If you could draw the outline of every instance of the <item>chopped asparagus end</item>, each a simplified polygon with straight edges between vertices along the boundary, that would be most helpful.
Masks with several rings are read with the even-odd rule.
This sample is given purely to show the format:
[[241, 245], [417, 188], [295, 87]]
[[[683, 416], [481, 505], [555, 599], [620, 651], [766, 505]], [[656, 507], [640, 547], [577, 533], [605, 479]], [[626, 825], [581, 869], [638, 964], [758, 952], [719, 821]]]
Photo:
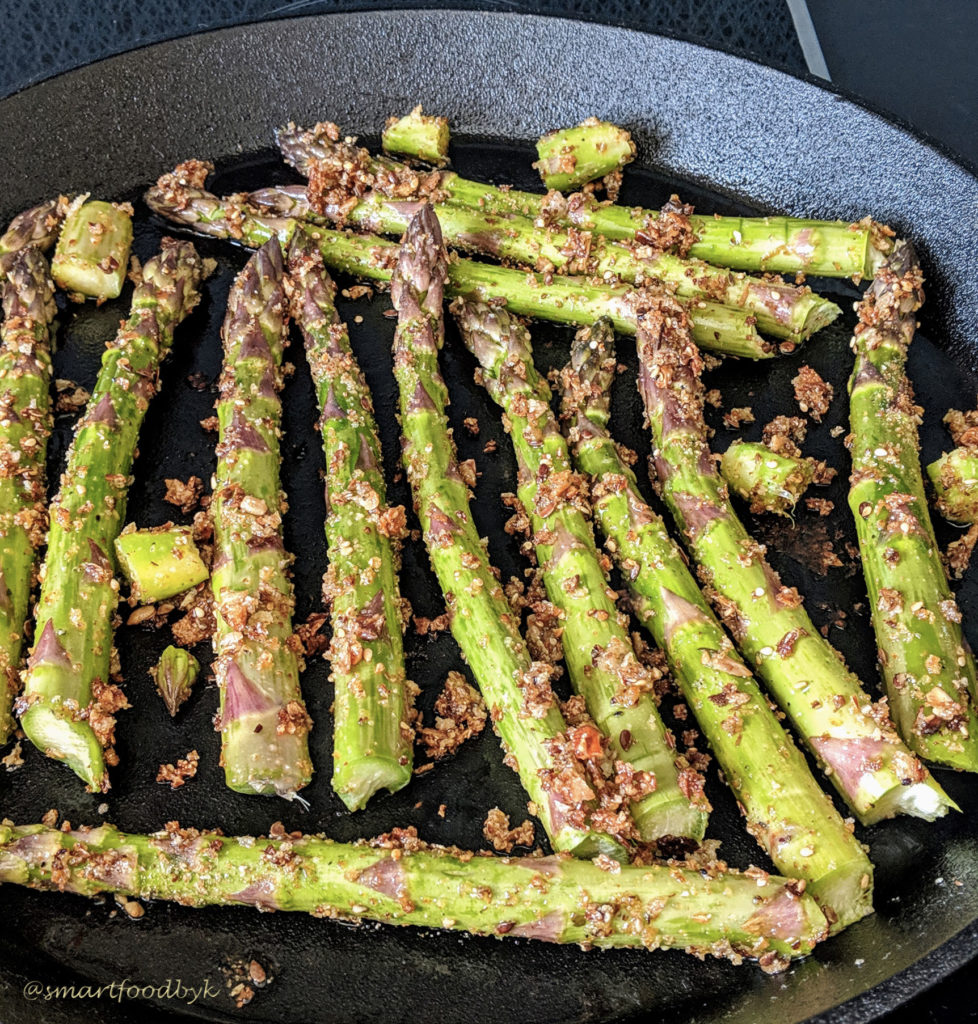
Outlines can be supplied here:
[[200, 663], [190, 652], [170, 644], [163, 652], [156, 666], [150, 670], [160, 694], [171, 716], [175, 717], [177, 710], [189, 698], [192, 687], [200, 671]]
[[752, 513], [770, 512], [789, 517], [801, 496], [813, 481], [813, 466], [809, 459], [777, 453], [763, 443], [735, 441], [722, 456], [720, 468], [722, 476], [732, 490], [749, 503]]
[[75, 728], [74, 709], [64, 705], [58, 700], [42, 699], [31, 704], [21, 717], [21, 726], [32, 743], [48, 757], [64, 762], [84, 781], [90, 792], [105, 792], [108, 788], [108, 775], [105, 768], [103, 750], [95, 734], [91, 729], [81, 730]]
[[388, 153], [415, 157], [437, 166], [447, 164], [450, 133], [448, 118], [423, 114], [420, 104], [406, 116], [399, 118], [393, 117], [388, 120], [382, 134], [382, 149]]
[[374, 794], [382, 790], [393, 793], [403, 788], [410, 780], [411, 770], [410, 765], [402, 764], [399, 760], [384, 756], [368, 755], [335, 766], [332, 781], [334, 789], [349, 811], [361, 810]]
[[959, 807], [940, 787], [933, 778], [928, 778], [924, 781], [891, 789], [882, 795], [869, 813], [860, 816], [863, 825], [870, 825], [903, 814], [931, 821], [946, 815], [949, 809], [960, 811]]
[[56, 247], [52, 263], [52, 274], [57, 284], [67, 291], [98, 299], [115, 298], [120, 294], [126, 276], [133, 235], [130, 206], [99, 201], [89, 201], [73, 206], [66, 215]]
[[978, 447], [959, 447], [945, 454], [926, 468], [937, 496], [937, 508], [946, 519], [957, 524], [978, 524]]
[[168, 527], [146, 530], [131, 529], [115, 539], [116, 553], [121, 567], [130, 584], [132, 594], [140, 603], [149, 604], [168, 598], [187, 590], [208, 578], [209, 572], [196, 547], [190, 527]]
[[547, 188], [565, 191], [573, 189], [612, 173], [633, 160], [636, 154], [636, 148], [629, 131], [592, 117], [573, 128], [547, 133], [537, 143], [538, 162], [534, 164]]

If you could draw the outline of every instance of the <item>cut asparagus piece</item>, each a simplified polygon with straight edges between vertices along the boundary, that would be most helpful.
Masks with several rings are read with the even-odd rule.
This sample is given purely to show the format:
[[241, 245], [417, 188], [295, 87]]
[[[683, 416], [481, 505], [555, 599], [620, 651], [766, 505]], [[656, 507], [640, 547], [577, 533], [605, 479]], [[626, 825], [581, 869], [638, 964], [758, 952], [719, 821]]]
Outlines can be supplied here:
[[5, 265], [7, 277], [2, 287], [4, 322], [0, 331], [0, 744], [6, 743], [14, 726], [12, 702], [20, 687], [21, 657], [31, 592], [36, 581], [38, 554], [45, 541], [48, 521], [46, 479], [47, 444], [52, 424], [50, 393], [52, 322], [56, 314], [53, 284], [46, 259], [34, 244], [11, 252]]
[[400, 316], [394, 342], [394, 371], [399, 390], [403, 460], [431, 564], [445, 597], [452, 632], [481, 691], [506, 754], [506, 762], [516, 770], [554, 849], [587, 858], [603, 853], [621, 861], [627, 859], [623, 845], [596, 823], [605, 819], [613, 826], [616, 819], [599, 806], [595, 783], [603, 780], [606, 759], [575, 757], [577, 746], [550, 688], [552, 666], [532, 660], [519, 631], [519, 619], [510, 606], [472, 520], [469, 491], [463, 479], [445, 410], [450, 398], [439, 370], [438, 354], [443, 342], [443, 294], [447, 260], [435, 215], [426, 205], [411, 223], [402, 246], [391, 294]]
[[128, 269], [129, 254], [133, 236], [131, 206], [100, 201], [83, 201], [83, 196], [70, 207], [64, 219], [52, 262], [52, 273], [56, 283], [69, 292], [99, 299], [115, 298], [120, 294]]
[[114, 542], [124, 520], [129, 478], [141, 425], [149, 403], [158, 390], [159, 365], [171, 347], [175, 328], [199, 302], [203, 263], [190, 243], [163, 238], [160, 253], [144, 265], [141, 283], [134, 289], [131, 315], [106, 349], [88, 407], [77, 426], [58, 494], [51, 505], [47, 553], [41, 573], [41, 589], [36, 611], [35, 643], [24, 678], [24, 694], [15, 702], [27, 737], [48, 756], [67, 762], [94, 793], [109, 788], [107, 766], [118, 761], [113, 749], [114, 711], [127, 705], [124, 695], [109, 680], [112, 645], [112, 620], [118, 604], [118, 584], [114, 575]]
[[765, 444], [754, 442], [734, 441], [724, 453], [720, 465], [721, 473], [728, 486], [749, 504], [751, 513], [771, 512], [779, 515], [790, 516], [800, 498], [812, 483], [815, 470], [810, 459], [775, 452]]
[[[445, 240], [452, 246], [532, 267], [539, 271], [578, 274], [611, 283], [619, 281], [639, 285], [652, 279], [670, 285], [681, 298], [719, 303], [753, 316], [762, 332], [798, 343], [839, 316], [838, 306], [804, 288], [769, 279], [753, 278], [695, 260], [686, 260], [652, 245], [622, 244], [550, 222], [543, 226], [517, 214], [488, 213], [477, 204], [467, 205], [450, 198], [451, 192], [437, 188], [442, 176], [420, 174], [404, 164], [385, 158], [374, 158], [367, 150], [332, 139], [336, 126], [321, 125], [309, 132], [289, 126], [276, 135], [286, 160], [310, 178], [307, 200], [295, 186], [287, 190], [296, 216], [301, 209], [308, 220], [314, 211], [333, 222], [383, 234], [398, 234], [418, 204], [427, 198], [435, 203]], [[698, 312], [695, 301], [690, 308], [695, 321]]]
[[[88, 896], [111, 892], [135, 898], [174, 900], [185, 906], [232, 905], [309, 913], [319, 917], [374, 921], [604, 947], [680, 948], [699, 955], [754, 957], [767, 972], [783, 970], [791, 959], [808, 954], [826, 934], [826, 922], [816, 903], [795, 880], [718, 869], [696, 870], [680, 865], [622, 866], [619, 872], [567, 857], [494, 857], [420, 843], [412, 830], [399, 830], [371, 842], [344, 844], [313, 836], [278, 838], [231, 837], [168, 825], [165, 831], [149, 835], [126, 834], [109, 825], [64, 831], [39, 825], [16, 826], [0, 824], [0, 881], [40, 889], [56, 889]], [[507, 897], [486, 899], [487, 892]]]
[[179, 708], [189, 697], [200, 670], [200, 664], [192, 654], [181, 648], [170, 645], [163, 652], [157, 664], [151, 671], [158, 690], [171, 716], [174, 718]]
[[644, 315], [638, 336], [639, 386], [654, 438], [654, 467], [660, 492], [711, 590], [715, 606], [750, 665], [785, 712], [858, 818], [868, 824], [901, 812], [932, 820], [954, 805], [898, 736], [882, 703], [875, 706], [837, 652], [814, 627], [795, 588], [785, 586], [765, 558], [765, 549], [750, 537], [734, 511], [708, 446], [703, 410], [702, 359], [690, 337], [687, 316], [679, 304], [663, 294], [659, 306]]
[[388, 120], [382, 134], [382, 147], [384, 152], [418, 158], [438, 167], [447, 163], [450, 138], [449, 119], [439, 116], [425, 115], [420, 104], [406, 116], [399, 118], [393, 117]]
[[284, 502], [279, 473], [283, 349], [287, 339], [288, 314], [282, 251], [274, 238], [253, 255], [232, 285], [222, 332], [224, 362], [219, 382], [217, 466], [211, 511], [214, 523], [214, 559], [211, 574], [217, 624], [214, 637], [215, 675], [220, 691], [220, 726], [226, 783], [233, 790], [248, 794], [277, 795], [291, 800], [311, 779], [313, 770], [307, 741], [311, 723], [300, 692], [298, 646], [292, 627], [294, 599], [289, 573], [291, 557], [284, 549], [281, 512]]
[[590, 715], [608, 737], [615, 759], [650, 775], [655, 789], [634, 797], [631, 810], [642, 838], [651, 842], [668, 836], [702, 839], [709, 809], [697, 774], [689, 769], [678, 770], [674, 760], [674, 745], [660, 720], [653, 694], [653, 676], [637, 659], [624, 616], [619, 615], [613, 591], [609, 587], [586, 514], [585, 482], [574, 473], [566, 442], [550, 407], [550, 387], [534, 368], [529, 332], [503, 310], [459, 300], [452, 306], [466, 346], [480, 363], [482, 383], [505, 412], [504, 424], [512, 440], [518, 466], [517, 493], [531, 523], [536, 554], [550, 602], [559, 610], [563, 651], [574, 690], [585, 698]]
[[551, 132], [541, 137], [536, 144], [538, 160], [533, 166], [539, 172], [544, 185], [549, 190], [569, 191], [616, 172], [635, 159], [636, 147], [628, 131], [609, 122], [590, 117], [575, 127]]
[[[536, 274], [466, 259], [454, 259], [450, 264], [447, 288], [450, 295], [485, 301], [505, 300], [509, 311], [562, 323], [587, 324], [602, 316], [610, 316], [620, 332], [635, 334], [638, 313], [648, 301], [643, 289], [599, 284], [585, 278]], [[162, 177], [159, 183], [145, 194], [148, 205], [160, 215], [209, 236], [234, 239], [256, 248], [275, 236], [286, 246], [300, 224], [296, 217], [296, 197], [286, 189], [265, 190], [261, 209], [238, 196], [222, 200], [200, 188], [210, 166], [193, 160]], [[325, 265], [331, 269], [378, 281], [390, 281], [398, 250], [397, 244], [373, 235], [355, 235], [319, 226], [308, 226], [309, 234], [318, 240]], [[758, 335], [753, 319], [742, 311], [713, 303], [697, 301], [693, 336], [703, 346], [726, 354], [755, 359], [774, 357], [776, 348]], [[308, 208], [300, 194], [302, 209]]]
[[412, 692], [416, 687], [406, 679], [402, 638], [403, 614], [398, 584], [399, 546], [405, 527], [404, 509], [387, 505], [381, 450], [370, 392], [351, 349], [348, 333], [335, 308], [335, 286], [323, 266], [316, 244], [299, 232], [290, 249], [289, 268], [293, 283], [292, 313], [302, 332], [318, 400], [326, 468], [327, 515], [325, 525], [329, 565], [323, 592], [330, 607], [333, 638], [329, 653], [334, 689], [334, 742], [332, 787], [351, 811], [362, 808], [377, 790], [400, 790], [411, 778], [413, 761]]
[[46, 201], [22, 212], [14, 217], [0, 238], [0, 278], [6, 273], [11, 257], [20, 250], [32, 245], [37, 247], [43, 254], [55, 245], [68, 204], [66, 197], [60, 196], [58, 198]]
[[925, 497], [918, 453], [917, 412], [906, 370], [907, 353], [915, 331], [915, 314], [923, 300], [922, 276], [912, 244], [899, 240], [858, 307], [859, 320], [852, 342], [856, 358], [849, 384], [853, 467], [848, 501], [854, 517], [883, 676], [896, 724], [907, 744], [925, 758], [957, 768], [978, 771], [978, 719], [968, 697], [976, 697], [975, 662], [962, 634], [960, 612], [950, 590], [935, 538]]
[[937, 497], [937, 507], [944, 517], [954, 523], [965, 525], [978, 523], [978, 447], [959, 447], [945, 454], [926, 468]]
[[142, 604], [152, 604], [183, 592], [208, 578], [209, 572], [194, 543], [192, 528], [169, 525], [160, 528], [137, 530], [132, 526], [126, 528], [115, 540], [115, 550], [119, 565], [130, 584], [132, 597]]
[[634, 474], [609, 433], [610, 389], [616, 370], [613, 331], [606, 320], [577, 333], [570, 363], [562, 372], [562, 408], [577, 468], [591, 478], [591, 497], [595, 517], [628, 586], [633, 610], [665, 653], [672, 672], [747, 819], [747, 827], [783, 874], [803, 879], [838, 929], [872, 911], [872, 864], [810, 772], [806, 760], [782, 726], [750, 672], [719, 625], [688, 568], [686, 560], [659, 517], [642, 497]]

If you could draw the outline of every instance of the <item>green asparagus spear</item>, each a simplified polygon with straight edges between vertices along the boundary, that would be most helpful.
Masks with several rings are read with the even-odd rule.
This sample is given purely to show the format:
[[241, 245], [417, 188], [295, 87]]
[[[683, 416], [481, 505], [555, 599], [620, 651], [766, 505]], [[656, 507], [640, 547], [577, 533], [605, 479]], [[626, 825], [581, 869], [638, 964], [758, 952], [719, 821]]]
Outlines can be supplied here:
[[749, 504], [751, 513], [771, 512], [780, 515], [790, 516], [802, 494], [807, 490], [813, 480], [814, 469], [810, 459], [775, 452], [765, 444], [754, 442], [734, 441], [724, 453], [720, 465], [721, 473], [728, 486]]
[[613, 872], [592, 863], [561, 856], [517, 858], [482, 855], [420, 843], [412, 830], [400, 830], [368, 842], [344, 844], [313, 836], [278, 838], [229, 837], [168, 824], [165, 831], [149, 835], [126, 834], [109, 825], [65, 831], [40, 825], [17, 826], [0, 824], [0, 882], [83, 894], [116, 893], [134, 898], [174, 900], [185, 906], [236, 905], [357, 921], [368, 920], [603, 947], [681, 948], [698, 955], [755, 957], [767, 972], [783, 970], [794, 957], [806, 955], [826, 935], [826, 922], [817, 905], [798, 881], [721, 869], [695, 870], [678, 865], [624, 866]]
[[281, 796], [290, 800], [310, 781], [313, 771], [308, 748], [309, 718], [300, 692], [298, 645], [292, 629], [293, 591], [288, 572], [291, 559], [283, 547], [281, 511], [284, 501], [279, 478], [282, 369], [282, 356], [287, 337], [288, 314], [282, 251], [274, 238], [253, 255], [232, 286], [222, 333], [224, 356], [217, 407], [219, 434], [212, 512], [214, 523], [214, 559], [211, 576], [217, 624], [214, 640], [215, 674], [220, 690], [220, 726], [226, 782], [229, 788], [243, 793]]
[[210, 574], [194, 543], [192, 528], [169, 525], [160, 528], [137, 530], [131, 524], [115, 540], [116, 556], [120, 567], [130, 584], [132, 596], [141, 604], [152, 604], [186, 591], [206, 579]]
[[382, 147], [384, 152], [418, 158], [438, 167], [447, 163], [450, 138], [449, 121], [444, 117], [425, 115], [420, 104], [406, 116], [399, 118], [393, 117], [389, 119], [382, 133]]
[[545, 187], [550, 190], [568, 191], [613, 173], [632, 161], [637, 153], [629, 131], [591, 116], [576, 127], [551, 132], [541, 137], [536, 144], [538, 162], [533, 165], [539, 172]]
[[959, 447], [945, 454], [926, 468], [937, 497], [937, 506], [942, 515], [952, 522], [964, 525], [978, 523], [978, 447]]
[[369, 391], [350, 347], [348, 333], [335, 308], [335, 286], [324, 268], [316, 245], [300, 231], [290, 248], [289, 267], [294, 289], [292, 300], [293, 317], [301, 329], [318, 399], [326, 467], [327, 518], [325, 522], [329, 567], [323, 592], [330, 606], [333, 638], [329, 653], [334, 687], [334, 761], [332, 786], [350, 810], [361, 809], [378, 790], [398, 791], [411, 779], [414, 735], [410, 722], [413, 684], [406, 680], [402, 640], [403, 618], [398, 583], [399, 543], [405, 527], [404, 508], [387, 506], [380, 445]]
[[169, 644], [164, 650], [157, 664], [151, 671], [158, 690], [171, 716], [175, 717], [178, 709], [189, 697], [200, 670], [200, 664], [194, 656], [184, 649]]
[[621, 861], [626, 855], [622, 844], [603, 829], [621, 829], [615, 815], [598, 803], [607, 765], [604, 756], [577, 756], [588, 732], [582, 725], [569, 730], [551, 688], [552, 666], [532, 660], [519, 631], [519, 621], [508, 602], [471, 517], [469, 492], [461, 472], [445, 411], [449, 397], [437, 363], [443, 340], [443, 294], [447, 260], [436, 219], [426, 205], [408, 227], [392, 286], [392, 297], [400, 315], [394, 343], [394, 372], [399, 387], [403, 459], [432, 567], [445, 596], [452, 632], [478, 684], [506, 753], [506, 762], [516, 770], [554, 849], [587, 858], [603, 853]]
[[[476, 204], [468, 205], [449, 199], [450, 193], [436, 187], [441, 177], [420, 175], [408, 166], [386, 158], [373, 158], [367, 150], [331, 139], [322, 125], [309, 132], [287, 126], [276, 135], [286, 160], [309, 177], [308, 200], [299, 188], [287, 188], [286, 195], [293, 205], [293, 214], [309, 219], [314, 212], [334, 222], [384, 234], [398, 234], [420, 200], [435, 201], [442, 230], [450, 245], [532, 267], [539, 271], [578, 274], [611, 283], [618, 281], [639, 285], [650, 279], [664, 282], [683, 298], [719, 303], [752, 316], [761, 332], [796, 343], [838, 317], [838, 307], [807, 289], [768, 279], [751, 278], [695, 260], [689, 261], [651, 246], [625, 245], [554, 223], [542, 225], [517, 214], [488, 213]], [[690, 306], [694, 322], [698, 314], [696, 301]]]
[[20, 250], [32, 245], [36, 246], [43, 254], [55, 245], [68, 204], [66, 197], [59, 196], [22, 212], [15, 217], [0, 238], [0, 277], [6, 274], [11, 256]]
[[31, 245], [11, 252], [5, 265], [7, 277], [2, 286], [2, 302], [5, 319], [0, 332], [0, 554], [0, 744], [6, 743], [13, 728], [12, 701], [19, 689], [22, 647], [31, 591], [36, 580], [38, 553], [44, 542], [47, 528], [46, 471], [47, 442], [51, 429], [51, 406], [50, 395], [52, 322], [56, 312], [48, 263], [37, 247]]
[[86, 197], [81, 197], [70, 206], [64, 219], [52, 262], [52, 274], [56, 283], [69, 292], [100, 299], [115, 298], [120, 294], [128, 269], [129, 253], [132, 242], [132, 209], [126, 204], [116, 204], [99, 201], [84, 201]]
[[901, 812], [933, 820], [954, 805], [900, 739], [890, 722], [885, 703], [874, 705], [839, 655], [813, 625], [795, 588], [785, 586], [765, 558], [764, 548], [750, 537], [734, 511], [707, 444], [703, 415], [702, 360], [690, 337], [685, 310], [665, 294], [657, 307], [644, 314], [638, 337], [640, 390], [654, 437], [654, 464], [658, 486], [709, 586], [718, 612], [751, 666], [792, 721], [802, 739], [825, 768], [831, 780], [861, 821], [868, 824]]
[[915, 314], [923, 300], [922, 276], [912, 244], [899, 240], [858, 307], [859, 320], [852, 342], [856, 360], [849, 384], [853, 467], [848, 501], [854, 517], [882, 670], [895, 720], [906, 743], [923, 757], [958, 768], [978, 771], [978, 719], [968, 697], [976, 697], [975, 662], [962, 634], [960, 612], [950, 590], [928, 512], [918, 454], [918, 412], [906, 374], [907, 353], [915, 331]]
[[579, 331], [573, 346], [571, 363], [562, 371], [562, 407], [576, 466], [590, 477], [594, 515], [629, 588], [633, 610], [666, 655], [671, 670], [746, 817], [747, 827], [783, 874], [803, 879], [838, 929], [872, 911], [872, 865], [809, 770], [806, 760], [785, 730], [715, 618], [687, 566], [686, 558], [670, 537], [663, 522], [642, 497], [634, 475], [608, 432], [611, 382], [616, 370], [613, 332], [607, 321]]
[[175, 328], [197, 304], [204, 265], [191, 244], [164, 238], [160, 254], [147, 262], [133, 295], [131, 315], [107, 347], [89, 405], [77, 426], [58, 494], [51, 505], [47, 554], [41, 573], [41, 591], [36, 610], [36, 640], [24, 678], [24, 693], [16, 703], [23, 729], [31, 741], [49, 756], [67, 762], [94, 793], [110, 787], [106, 765], [117, 761], [113, 748], [114, 711], [128, 705], [120, 690], [108, 682], [112, 649], [112, 619], [118, 603], [118, 584], [114, 575], [113, 544], [124, 520], [129, 477], [142, 420], [158, 386], [159, 365], [171, 346]]
[[573, 688], [585, 698], [590, 714], [608, 738], [615, 758], [654, 779], [654, 789], [633, 798], [632, 812], [642, 838], [649, 842], [667, 836], [703, 838], [709, 808], [696, 772], [676, 769], [673, 746], [658, 715], [652, 691], [653, 677], [636, 657], [625, 619], [618, 614], [614, 592], [610, 591], [585, 511], [587, 505], [583, 479], [573, 473], [567, 445], [550, 407], [550, 387], [534, 368], [529, 332], [502, 310], [460, 300], [452, 305], [466, 345], [480, 363], [482, 383], [505, 412], [504, 423], [511, 437], [518, 464], [517, 494], [531, 521], [535, 548], [550, 602], [560, 611], [563, 649]]
[[[647, 301], [641, 289], [600, 284], [584, 278], [536, 274], [465, 259], [455, 259], [449, 266], [448, 294], [483, 301], [505, 299], [509, 311], [564, 323], [587, 324], [602, 316], [610, 316], [620, 332], [634, 334], [638, 312]], [[256, 248], [275, 236], [286, 246], [297, 228], [294, 196], [284, 189], [266, 190], [262, 212], [241, 197], [219, 198], [201, 189], [210, 165], [191, 160], [165, 176], [145, 194], [148, 205], [161, 216], [210, 236], [235, 239]], [[323, 261], [329, 268], [378, 281], [389, 281], [398, 251], [397, 244], [372, 235], [354, 235], [317, 226], [310, 233], [319, 240]], [[696, 301], [694, 336], [698, 343], [726, 354], [756, 359], [773, 357], [776, 353], [774, 346], [758, 335], [753, 320], [742, 311], [713, 303]]]

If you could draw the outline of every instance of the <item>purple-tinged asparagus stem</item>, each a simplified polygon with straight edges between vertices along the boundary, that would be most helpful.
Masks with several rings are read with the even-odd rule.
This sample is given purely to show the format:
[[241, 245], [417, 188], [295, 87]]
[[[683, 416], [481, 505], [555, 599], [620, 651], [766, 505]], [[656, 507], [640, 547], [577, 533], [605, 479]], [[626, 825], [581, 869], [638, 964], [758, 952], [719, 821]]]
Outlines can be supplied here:
[[38, 554], [45, 541], [47, 525], [46, 455], [52, 420], [50, 393], [52, 322], [56, 314], [54, 288], [47, 261], [34, 244], [10, 253], [5, 264], [7, 277], [1, 288], [4, 320], [0, 333], [0, 744], [5, 743], [13, 729], [12, 702], [20, 687], [20, 664], [31, 591], [36, 581]]
[[411, 724], [414, 684], [406, 679], [402, 638], [403, 610], [398, 583], [400, 539], [405, 531], [404, 509], [387, 503], [381, 448], [369, 389], [351, 349], [348, 332], [335, 309], [335, 285], [325, 269], [316, 243], [299, 231], [289, 251], [289, 269], [294, 288], [292, 303], [294, 319], [301, 329], [320, 410], [320, 426], [326, 463], [326, 535], [329, 567], [323, 589], [331, 612], [332, 642], [328, 653], [334, 690], [334, 742], [332, 787], [350, 810], [361, 809], [378, 790], [397, 791], [407, 784], [412, 774], [414, 729]]
[[859, 319], [852, 342], [856, 358], [849, 384], [853, 467], [848, 501], [855, 520], [882, 671], [895, 721], [907, 744], [923, 757], [957, 768], [978, 771], [978, 718], [971, 702], [977, 695], [975, 661], [963, 637], [960, 612], [950, 589], [935, 539], [923, 487], [917, 429], [919, 413], [906, 372], [907, 353], [915, 332], [917, 311], [923, 300], [922, 275], [912, 244], [899, 240], [859, 305]]
[[277, 795], [291, 800], [311, 779], [313, 770], [308, 747], [309, 719], [299, 687], [300, 647], [292, 629], [293, 590], [288, 571], [291, 561], [283, 543], [281, 509], [285, 500], [280, 483], [281, 366], [288, 325], [288, 307], [281, 245], [273, 238], [253, 255], [232, 285], [222, 332], [224, 356], [217, 406], [219, 433], [212, 511], [215, 537], [211, 579], [217, 624], [214, 640], [215, 674], [220, 690], [220, 726], [226, 782], [231, 789], [248, 794]]

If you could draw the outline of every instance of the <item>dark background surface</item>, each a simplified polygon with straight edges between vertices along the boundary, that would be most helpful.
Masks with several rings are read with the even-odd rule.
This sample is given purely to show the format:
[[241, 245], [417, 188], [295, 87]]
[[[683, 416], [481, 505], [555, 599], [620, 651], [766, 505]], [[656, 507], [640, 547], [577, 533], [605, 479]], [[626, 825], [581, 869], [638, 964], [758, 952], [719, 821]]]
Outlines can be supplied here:
[[[973, 46], [978, 34], [978, 5], [969, 0], [856, 0], [808, 0], [811, 23], [832, 82], [930, 135], [973, 166], [978, 166], [978, 76], [974, 71]], [[249, 21], [344, 10], [436, 7], [434, 2], [381, 3], [370, 0], [242, 0], [234, 4], [213, 0], [149, 0], [140, 4], [107, 4], [102, 0], [70, 0], [56, 5], [48, 0], [3, 0], [4, 29], [0, 36], [0, 97], [97, 58], [168, 38]], [[528, 12], [584, 18], [683, 37], [743, 54], [800, 74], [814, 68], [810, 36], [804, 49], [785, 0], [663, 0], [657, 4], [642, 0], [537, 0], [529, 5], [495, 0], [457, 0], [446, 7]], [[940, 1023], [977, 1019], [972, 963], [886, 1019], [887, 1024]]]

